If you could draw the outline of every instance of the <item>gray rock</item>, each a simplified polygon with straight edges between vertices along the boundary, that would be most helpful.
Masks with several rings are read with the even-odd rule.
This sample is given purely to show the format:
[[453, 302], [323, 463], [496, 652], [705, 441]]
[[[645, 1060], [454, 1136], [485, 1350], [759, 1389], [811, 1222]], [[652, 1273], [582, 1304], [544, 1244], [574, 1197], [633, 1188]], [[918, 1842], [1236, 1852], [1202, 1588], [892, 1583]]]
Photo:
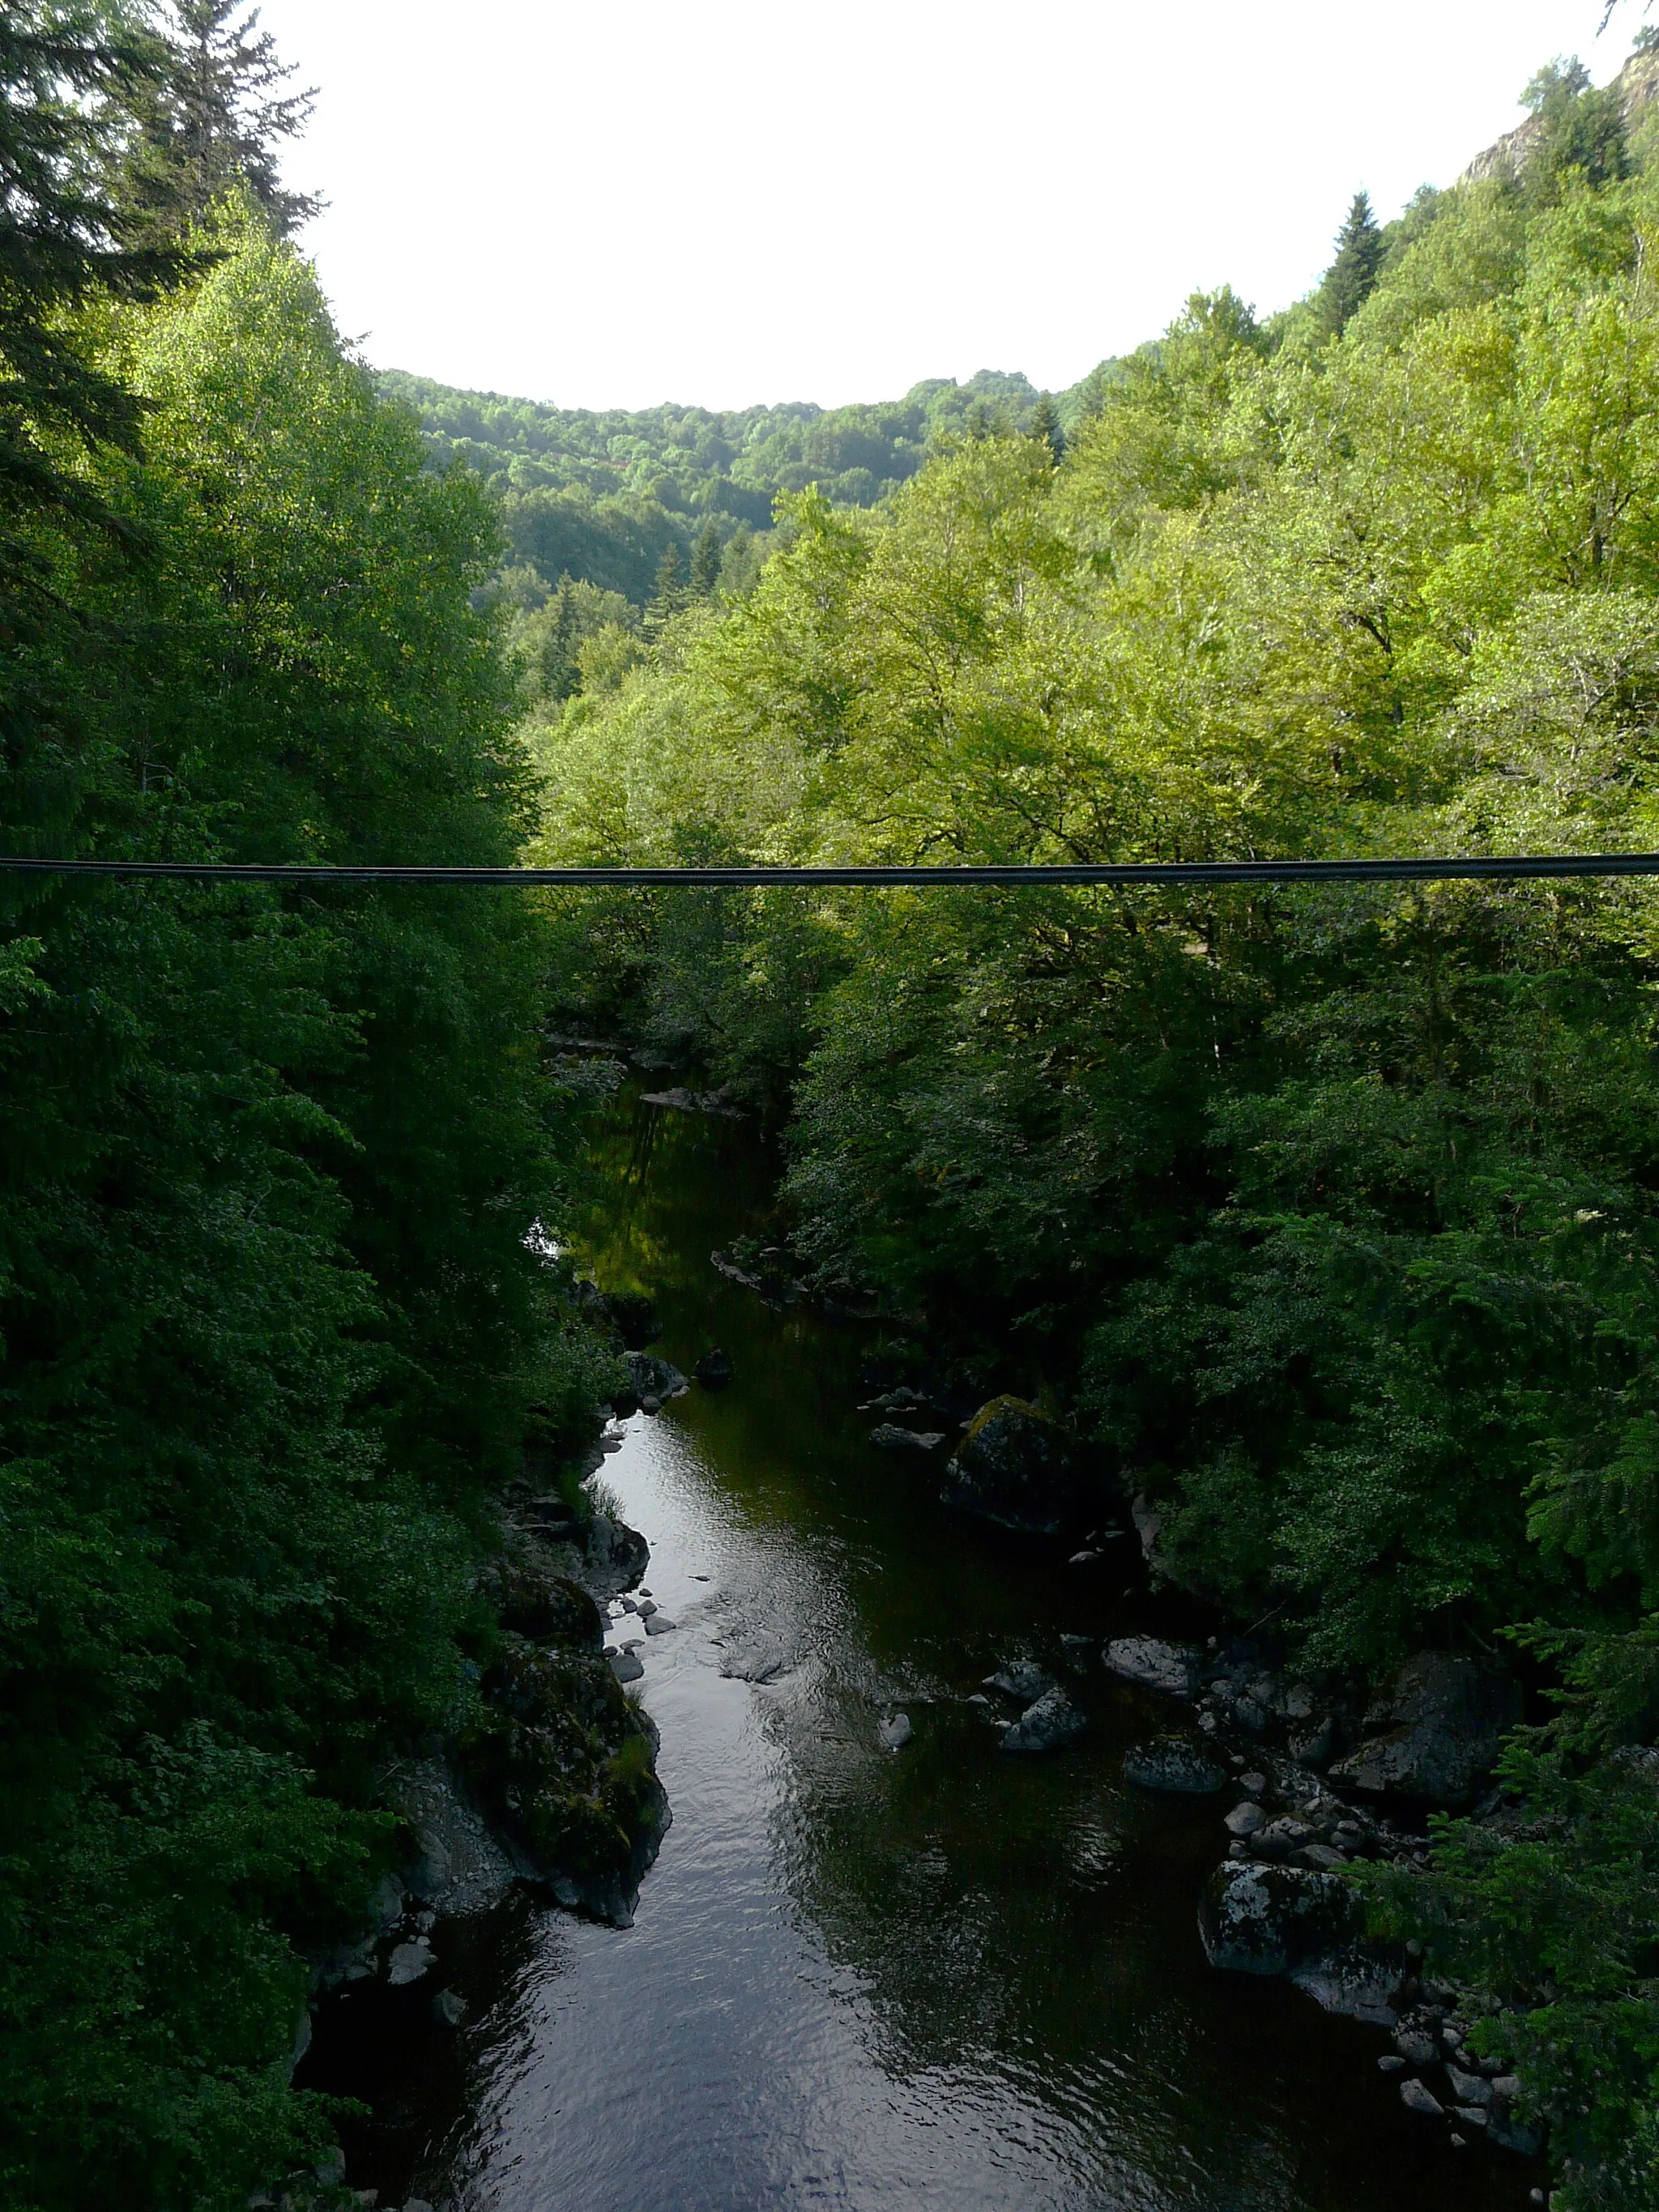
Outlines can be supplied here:
[[787, 1668], [791, 1662], [784, 1646], [775, 1638], [759, 1635], [735, 1639], [722, 1653], [719, 1670], [724, 1677], [760, 1684], [769, 1682]]
[[1086, 1727], [1086, 1718], [1072, 1703], [1058, 1686], [1051, 1688], [1032, 1704], [1023, 1716], [1004, 1733], [1001, 1748], [1012, 1752], [1042, 1752], [1055, 1748], [1076, 1738]]
[[943, 1432], [919, 1432], [892, 1423], [881, 1423], [869, 1431], [869, 1442], [878, 1449], [930, 1452], [945, 1440]]
[[1455, 2106], [1453, 2114], [1458, 2120], [1469, 2127], [1481, 2130], [1487, 2130], [1491, 2115], [1485, 2108], [1472, 2106]]
[[1394, 2039], [1395, 2048], [1405, 2062], [1419, 2069], [1429, 2068], [1437, 2062], [1438, 2053], [1435, 2042], [1419, 2027], [1403, 2026], [1395, 2032]]
[[653, 1613], [647, 1618], [645, 1625], [648, 1637], [660, 1636], [672, 1632], [678, 1625], [665, 1615], [653, 1609]]
[[1033, 1661], [1019, 1659], [1005, 1663], [995, 1674], [984, 1679], [986, 1686], [996, 1688], [1006, 1695], [1024, 1705], [1032, 1704], [1054, 1686], [1054, 1678]]
[[1479, 2075], [1468, 2074], [1449, 2063], [1447, 2071], [1454, 2098], [1460, 2106], [1487, 2107], [1493, 2102], [1495, 2094], [1491, 2081]]
[[1261, 1857], [1287, 1862], [1312, 1839], [1313, 1832], [1306, 1824], [1295, 1818], [1285, 1816], [1267, 1822], [1255, 1832], [1252, 1849]]
[[515, 1881], [513, 1864], [459, 1776], [441, 1759], [398, 1761], [381, 1777], [382, 1802], [402, 1818], [414, 1835], [416, 1857], [410, 1875], [416, 1894], [450, 1911], [470, 1911], [483, 1909], [506, 1896]]
[[913, 1739], [914, 1729], [908, 1715], [901, 1712], [881, 1721], [878, 1727], [878, 1738], [884, 1748], [896, 1751], [908, 1745]]
[[1114, 1640], [1107, 1644], [1103, 1661], [1109, 1671], [1121, 1677], [1182, 1698], [1190, 1697], [1199, 1675], [1200, 1655], [1189, 1647], [1176, 1646], [1146, 1636]]
[[1238, 1786], [1246, 1796], [1260, 1798], [1265, 1795], [1268, 1787], [1267, 1778], [1258, 1771], [1252, 1770], [1241, 1774], [1238, 1780]]
[[1356, 1941], [1310, 1966], [1296, 1969], [1289, 1975], [1292, 1984], [1316, 2000], [1324, 2010], [1380, 2027], [1391, 2027], [1396, 2016], [1393, 2000], [1399, 1977], [1393, 1961], [1377, 1954], [1363, 1942]]
[[1345, 1948], [1352, 1939], [1357, 1926], [1357, 1907], [1346, 1885], [1334, 1876], [1310, 1870], [1247, 1862], [1229, 1863], [1217, 1869], [1207, 1883], [1200, 1910], [1200, 1931], [1209, 1963], [1218, 1968], [1257, 1975], [1279, 1975], [1314, 1966]]
[[1171, 1735], [1135, 1747], [1125, 1756], [1123, 1770], [1126, 1778], [1150, 1790], [1207, 1796], [1223, 1788], [1226, 1773], [1206, 1749], [1184, 1738]]
[[1401, 1665], [1383, 1698], [1366, 1716], [1367, 1728], [1385, 1727], [1329, 1769], [1333, 1781], [1370, 1795], [1402, 1796], [1447, 1807], [1470, 1804], [1494, 1764], [1504, 1736], [1522, 1718], [1521, 1692], [1510, 1675], [1486, 1660], [1442, 1652], [1424, 1652]]
[[1379, 2069], [1386, 2073], [1395, 2073], [1402, 2070], [1407, 2063], [1404, 2057], [1395, 2053], [1388, 2053], [1379, 2057], [1376, 2063]]
[[686, 1376], [673, 1364], [644, 1351], [630, 1351], [625, 1354], [632, 1389], [643, 1403], [647, 1395], [663, 1402], [688, 1395], [690, 1387]]
[[1019, 1531], [1054, 1535], [1078, 1516], [1083, 1493], [1069, 1439], [1056, 1424], [1027, 1402], [1009, 1395], [993, 1400], [977, 1412], [947, 1467], [940, 1498], [948, 1505]]
[[1413, 2079], [1402, 2083], [1401, 2090], [1401, 2099], [1407, 2109], [1422, 2116], [1438, 2118], [1444, 2117], [1444, 2107], [1422, 2081]]
[[1296, 1855], [1300, 1863], [1324, 1871], [1334, 1871], [1347, 1863], [1344, 1852], [1328, 1844], [1316, 1842], [1306, 1844]]
[[422, 1978], [435, 1965], [435, 1959], [429, 1944], [422, 1938], [415, 1942], [401, 1944], [394, 1948], [388, 1960], [387, 1980], [392, 1987], [405, 1986]]
[[629, 1650], [619, 1654], [609, 1662], [619, 1683], [627, 1684], [641, 1679], [645, 1672], [643, 1663]]
[[465, 2000], [453, 1990], [445, 1990], [433, 1998], [432, 2008], [434, 2015], [440, 2024], [451, 2027], [458, 2027], [465, 2017], [467, 2008]]
[[1260, 1806], [1249, 1799], [1237, 1804], [1226, 1817], [1224, 1825], [1235, 1837], [1241, 1838], [1255, 1835], [1267, 1826], [1267, 1817]]
[[1487, 2140], [1495, 2146], [1524, 2157], [1537, 2157], [1543, 2148], [1543, 2135], [1540, 2128], [1493, 2108], [1488, 2114]]

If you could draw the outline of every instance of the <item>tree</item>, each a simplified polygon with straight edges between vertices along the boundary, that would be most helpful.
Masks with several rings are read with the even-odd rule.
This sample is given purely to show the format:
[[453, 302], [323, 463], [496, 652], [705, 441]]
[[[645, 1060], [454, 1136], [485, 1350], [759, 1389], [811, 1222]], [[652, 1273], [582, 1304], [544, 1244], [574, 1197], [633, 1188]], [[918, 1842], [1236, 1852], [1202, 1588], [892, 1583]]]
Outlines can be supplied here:
[[251, 195], [275, 235], [289, 236], [319, 211], [321, 198], [286, 190], [277, 164], [280, 143], [301, 135], [312, 112], [315, 91], [283, 91], [294, 70], [278, 58], [272, 34], [260, 31], [258, 8], [238, 18], [243, 0], [172, 0], [171, 17], [159, 40], [163, 61], [140, 112], [140, 127], [121, 180], [130, 226], [151, 240], [175, 239], [204, 217], [215, 202], [241, 185]]
[[139, 400], [99, 363], [72, 316], [98, 295], [133, 301], [155, 297], [185, 265], [179, 254], [132, 245], [103, 178], [127, 112], [149, 88], [154, 58], [135, 40], [109, 35], [88, 9], [0, 9], [0, 598], [15, 618], [20, 597], [40, 587], [46, 560], [31, 532], [42, 519], [76, 520], [131, 539], [132, 533], [70, 457], [105, 444], [136, 452], [143, 412]]
[[576, 656], [578, 628], [574, 585], [568, 572], [562, 576], [554, 600], [551, 622], [541, 653], [541, 693], [545, 699], [563, 702], [579, 688], [580, 677]]
[[1566, 171], [1579, 170], [1592, 185], [1626, 176], [1629, 164], [1623, 115], [1612, 88], [1596, 89], [1582, 60], [1573, 57], [1556, 59], [1537, 72], [1521, 97], [1540, 127], [1526, 153], [1524, 180], [1529, 199], [1547, 205], [1559, 192], [1559, 180]]
[[694, 546], [690, 563], [690, 589], [696, 596], [705, 599], [712, 597], [719, 585], [723, 550], [714, 519], [711, 515], [704, 522]]
[[1335, 240], [1336, 256], [1322, 281], [1317, 297], [1317, 308], [1325, 326], [1332, 335], [1339, 335], [1376, 285], [1384, 257], [1384, 242], [1366, 191], [1355, 193], [1347, 216]]
[[1048, 445], [1055, 466], [1062, 461], [1067, 449], [1067, 443], [1055, 401], [1051, 394], [1044, 393], [1039, 398], [1031, 416], [1028, 435]]

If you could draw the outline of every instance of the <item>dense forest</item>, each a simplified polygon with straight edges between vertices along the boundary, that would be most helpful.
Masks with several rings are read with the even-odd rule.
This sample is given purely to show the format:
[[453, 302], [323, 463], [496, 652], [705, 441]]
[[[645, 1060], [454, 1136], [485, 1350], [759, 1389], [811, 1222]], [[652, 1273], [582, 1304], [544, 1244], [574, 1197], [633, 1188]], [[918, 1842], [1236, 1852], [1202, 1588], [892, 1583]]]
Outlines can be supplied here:
[[[722, 412], [674, 404], [635, 412], [562, 410], [497, 395], [462, 392], [398, 371], [381, 374], [379, 390], [416, 411], [435, 465], [459, 460], [497, 491], [513, 560], [514, 595], [538, 605], [565, 574], [642, 605], [655, 592], [665, 555], [672, 547], [688, 568], [699, 538], [725, 548], [735, 533], [769, 531], [777, 495], [816, 487], [832, 501], [868, 507], [884, 499], [915, 474], [937, 441], [974, 423], [1024, 431], [1043, 398], [1023, 375], [983, 371], [960, 385], [945, 379], [919, 384], [900, 402], [826, 410], [805, 403]], [[1064, 399], [1071, 413], [1086, 406], [1106, 368]]]
[[[782, 1132], [790, 1243], [805, 1277], [880, 1306], [890, 1341], [1041, 1401], [1085, 1441], [1103, 1486], [1156, 1501], [1161, 1572], [1314, 1671], [1372, 1681], [1422, 1644], [1513, 1653], [1536, 1698], [1503, 1770], [1510, 1818], [1444, 1820], [1431, 1864], [1362, 1874], [1372, 1914], [1498, 2008], [1477, 2032], [1549, 2123], [1564, 2212], [1659, 2207], [1659, 955], [1653, 894], [1638, 883], [1251, 890], [501, 895], [33, 878], [0, 883], [0, 2185], [19, 2211], [223, 2212], [330, 2142], [331, 2113], [290, 2079], [313, 1961], [356, 1929], [398, 1846], [380, 1777], [398, 1749], [471, 1729], [503, 1632], [481, 1580], [526, 1437], [574, 1444], [611, 1389], [608, 1352], [531, 1231], [568, 1202], [584, 1099], [542, 1033], [574, 1018], [707, 1070]], [[1607, 92], [1564, 63], [1534, 80], [1523, 155], [1380, 222], [1357, 197], [1319, 287], [1268, 319], [1224, 289], [1066, 395], [992, 374], [863, 409], [578, 415], [372, 374], [343, 343], [292, 235], [314, 204], [282, 180], [307, 102], [234, 0], [0, 10], [0, 834], [16, 854], [280, 861], [1079, 860], [1659, 847], [1659, 134], [1652, 38]]]
[[[1479, 2033], [1550, 2121], [1564, 2208], [1655, 2205], [1659, 2196], [1659, 952], [1650, 890], [1564, 883], [1123, 894], [1054, 890], [617, 895], [552, 902], [568, 1009], [684, 1057], [783, 1123], [794, 1251], [824, 1290], [879, 1301], [898, 1345], [945, 1346], [969, 1373], [1042, 1401], [1088, 1439], [1107, 1478], [1155, 1503], [1162, 1571], [1312, 1668], [1373, 1681], [1422, 1644], [1515, 1653], [1540, 1691], [1539, 1717], [1507, 1753], [1508, 1818], [1443, 1820], [1431, 1866], [1370, 1877], [1377, 1920], [1421, 1938], [1441, 1970], [1503, 2002]], [[1266, 325], [1231, 292], [1195, 297], [1164, 337], [1121, 364], [1069, 434], [967, 423], [876, 508], [788, 493], [759, 575], [664, 605], [636, 659], [538, 701], [526, 731], [547, 781], [540, 856], [550, 861], [1042, 861], [1638, 848], [1659, 846], [1659, 141], [1644, 117], [1657, 63], [1648, 35], [1614, 88], [1557, 63], [1530, 86], [1524, 158], [1413, 204], [1385, 230], [1357, 198], [1316, 291]]]
[[[497, 1632], [475, 1580], [498, 1534], [489, 1508], [529, 1434], [589, 1423], [605, 1358], [525, 1231], [559, 1205], [570, 1115], [537, 1056], [546, 925], [520, 897], [7, 878], [0, 892], [0, 2196], [15, 2212], [234, 2207], [331, 2142], [329, 2111], [289, 2086], [313, 1958], [362, 1928], [368, 1894], [400, 1849], [376, 1782], [390, 1753], [469, 1723]], [[268, 44], [223, 0], [184, 0], [169, 14], [0, 9], [0, 832], [6, 852], [154, 858], [511, 860], [532, 805], [493, 611], [478, 596], [501, 558], [497, 514], [475, 477], [433, 474], [412, 419], [378, 401], [286, 234], [307, 205], [277, 184], [275, 155], [304, 117]]]

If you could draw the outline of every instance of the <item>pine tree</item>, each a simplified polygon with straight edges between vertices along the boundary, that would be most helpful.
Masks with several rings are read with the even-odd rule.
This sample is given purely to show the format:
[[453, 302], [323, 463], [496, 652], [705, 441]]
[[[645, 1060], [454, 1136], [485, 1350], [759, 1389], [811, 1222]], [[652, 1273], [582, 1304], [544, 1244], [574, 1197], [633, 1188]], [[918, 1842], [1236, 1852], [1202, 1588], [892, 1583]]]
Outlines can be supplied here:
[[1340, 333], [1376, 287], [1385, 252], [1382, 234], [1376, 222], [1366, 191], [1356, 192], [1346, 218], [1335, 240], [1336, 256], [1320, 284], [1316, 303], [1324, 325], [1333, 336]]
[[721, 568], [723, 550], [714, 520], [711, 515], [705, 521], [694, 546], [690, 565], [690, 587], [696, 596], [706, 599], [712, 597], [718, 586]]
[[1054, 465], [1058, 465], [1064, 458], [1068, 447], [1056, 403], [1051, 395], [1045, 393], [1039, 398], [1032, 413], [1028, 434], [1035, 440], [1041, 440], [1048, 445]]
[[580, 686], [580, 672], [576, 655], [578, 623], [574, 586], [568, 571], [562, 576], [553, 603], [551, 623], [541, 652], [541, 688], [544, 699], [562, 702], [572, 696]]
[[244, 185], [277, 236], [289, 235], [319, 210], [321, 198], [285, 190], [276, 160], [280, 143], [301, 135], [312, 112], [315, 90], [283, 91], [294, 70], [278, 58], [272, 34], [260, 31], [257, 7], [238, 18], [244, 0], [172, 0], [171, 19], [161, 38], [166, 63], [141, 116], [141, 128], [122, 179], [130, 228], [150, 240], [177, 238], [228, 191]]
[[45, 562], [30, 537], [39, 519], [76, 520], [121, 534], [125, 531], [71, 457], [103, 443], [137, 450], [141, 404], [95, 361], [68, 319], [96, 296], [131, 301], [155, 296], [188, 265], [180, 255], [132, 245], [102, 179], [127, 116], [149, 90], [153, 57], [131, 38], [94, 34], [83, 16], [10, 7], [0, 9], [0, 598], [15, 615], [18, 592], [42, 575]]

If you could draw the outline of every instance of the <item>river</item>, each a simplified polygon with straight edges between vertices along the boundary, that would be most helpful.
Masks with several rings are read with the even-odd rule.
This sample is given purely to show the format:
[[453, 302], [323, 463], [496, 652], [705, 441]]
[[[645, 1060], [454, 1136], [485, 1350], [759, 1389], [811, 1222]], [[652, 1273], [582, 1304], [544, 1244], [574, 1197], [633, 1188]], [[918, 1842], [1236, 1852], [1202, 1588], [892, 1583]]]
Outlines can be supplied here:
[[[859, 1401], [860, 1332], [797, 1311], [778, 1314], [709, 1267], [708, 1253], [763, 1219], [769, 1170], [740, 1127], [631, 1103], [617, 1110], [599, 1141], [605, 1192], [588, 1253], [606, 1287], [649, 1289], [665, 1322], [660, 1352], [685, 1368], [716, 1343], [732, 1356], [736, 1381], [633, 1419], [602, 1478], [653, 1547], [647, 1587], [678, 1626], [641, 1649], [674, 1820], [629, 1930], [589, 1925], [526, 1898], [434, 1931], [446, 1982], [469, 2002], [458, 2033], [412, 2010], [333, 2052], [326, 2075], [374, 2108], [345, 2131], [353, 2183], [465, 2212], [742, 2212], [772, 2206], [1137, 2212], [1416, 2212], [1525, 2206], [1536, 2172], [1407, 2114], [1377, 2064], [1382, 2033], [1325, 2016], [1288, 1985], [1212, 1974], [1196, 1938], [1194, 1899], [1224, 1841], [1216, 1802], [1152, 1798], [1121, 1779], [1122, 1751], [1168, 1716], [1094, 1667], [1066, 1678], [1092, 1719], [1081, 1745], [1043, 1758], [1007, 1755], [969, 1695], [998, 1662], [1023, 1652], [1063, 1673], [1061, 1637], [1170, 1629], [1124, 1571], [1079, 1571], [945, 1513], [933, 1466], [872, 1449]], [[733, 1650], [770, 1639], [792, 1663], [765, 1686], [720, 1673]], [[905, 1711], [915, 1736], [897, 1753], [881, 1748], [878, 1720]]]

